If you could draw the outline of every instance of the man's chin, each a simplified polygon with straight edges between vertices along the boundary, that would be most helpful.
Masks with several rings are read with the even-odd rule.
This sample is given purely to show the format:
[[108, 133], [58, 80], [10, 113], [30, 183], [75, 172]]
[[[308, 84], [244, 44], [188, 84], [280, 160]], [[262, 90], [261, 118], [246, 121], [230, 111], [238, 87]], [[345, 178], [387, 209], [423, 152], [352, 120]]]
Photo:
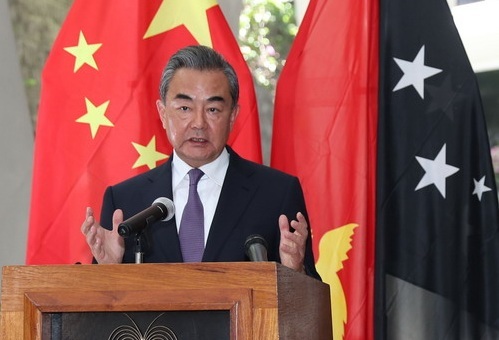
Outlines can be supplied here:
[[214, 150], [200, 147], [196, 147], [192, 148], [189, 148], [188, 152], [186, 152], [181, 155], [179, 154], [180, 158], [182, 158], [185, 162], [194, 167], [199, 167], [205, 164], [212, 162], [217, 156]]

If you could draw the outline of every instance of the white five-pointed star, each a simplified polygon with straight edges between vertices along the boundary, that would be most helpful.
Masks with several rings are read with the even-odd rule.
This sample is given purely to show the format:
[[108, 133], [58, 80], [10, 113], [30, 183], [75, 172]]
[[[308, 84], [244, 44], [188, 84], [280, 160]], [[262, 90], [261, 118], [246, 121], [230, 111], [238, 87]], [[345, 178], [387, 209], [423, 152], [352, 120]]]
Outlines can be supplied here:
[[446, 195], [446, 178], [456, 173], [459, 169], [459, 168], [446, 164], [446, 145], [445, 143], [434, 160], [432, 160], [416, 156], [416, 159], [426, 172], [418, 184], [415, 190], [416, 191], [429, 185], [434, 184], [445, 199]]
[[476, 194], [479, 200], [480, 201], [481, 201], [482, 195], [485, 192], [491, 191], [492, 189], [486, 186], [485, 185], [485, 177], [487, 176], [484, 176], [478, 181], [474, 179], [473, 179], [475, 187], [473, 193], [473, 195]]
[[442, 72], [442, 70], [424, 65], [425, 51], [425, 46], [423, 45], [415, 58], [412, 62], [396, 58], [393, 58], [397, 64], [404, 73], [403, 75], [393, 90], [393, 92], [404, 88], [412, 85], [418, 93], [423, 100], [424, 98], [424, 80], [438, 73]]

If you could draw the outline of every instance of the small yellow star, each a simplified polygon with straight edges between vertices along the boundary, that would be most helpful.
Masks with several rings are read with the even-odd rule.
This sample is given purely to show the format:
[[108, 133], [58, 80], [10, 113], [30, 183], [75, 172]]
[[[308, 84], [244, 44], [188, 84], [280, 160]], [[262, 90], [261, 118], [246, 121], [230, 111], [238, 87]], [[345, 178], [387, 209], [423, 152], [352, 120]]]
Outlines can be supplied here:
[[85, 98], [87, 112], [82, 116], [77, 119], [76, 122], [81, 123], [85, 123], [89, 124], [91, 129], [92, 139], [94, 139], [100, 126], [107, 126], [114, 127], [113, 123], [104, 115], [106, 111], [110, 101], [109, 100], [105, 102], [99, 106], [95, 106], [91, 101]]
[[75, 56], [74, 73], [76, 73], [85, 63], [97, 70], [98, 68], [95, 60], [93, 55], [102, 45], [101, 43], [95, 44], [88, 44], [84, 35], [82, 31], [80, 31], [78, 44], [77, 46], [67, 47], [63, 49], [74, 56]]
[[139, 157], [135, 163], [131, 168], [136, 168], [146, 164], [150, 169], [155, 168], [158, 161], [168, 158], [168, 155], [161, 153], [156, 150], [156, 144], [155, 137], [154, 135], [146, 147], [145, 146], [132, 142], [133, 145], [139, 154]]
[[206, 11], [210, 8], [217, 5], [217, 0], [163, 0], [163, 1], [145, 34], [144, 39], [160, 34], [179, 26], [183, 24], [192, 34], [199, 44], [212, 47], [212, 43]]

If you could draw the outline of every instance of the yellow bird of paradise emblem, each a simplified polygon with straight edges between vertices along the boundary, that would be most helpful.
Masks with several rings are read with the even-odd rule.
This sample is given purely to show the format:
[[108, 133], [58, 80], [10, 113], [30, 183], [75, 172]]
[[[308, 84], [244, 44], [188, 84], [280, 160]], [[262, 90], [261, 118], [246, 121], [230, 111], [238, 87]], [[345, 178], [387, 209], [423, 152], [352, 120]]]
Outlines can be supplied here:
[[333, 339], [343, 339], [344, 335], [344, 327], [347, 321], [347, 305], [344, 291], [340, 280], [337, 273], [343, 268], [343, 262], [348, 259], [347, 253], [352, 247], [351, 243], [355, 228], [359, 225], [352, 223], [332, 230], [323, 235], [319, 243], [319, 256], [316, 267], [324, 282], [328, 283], [330, 287], [333, 334]]

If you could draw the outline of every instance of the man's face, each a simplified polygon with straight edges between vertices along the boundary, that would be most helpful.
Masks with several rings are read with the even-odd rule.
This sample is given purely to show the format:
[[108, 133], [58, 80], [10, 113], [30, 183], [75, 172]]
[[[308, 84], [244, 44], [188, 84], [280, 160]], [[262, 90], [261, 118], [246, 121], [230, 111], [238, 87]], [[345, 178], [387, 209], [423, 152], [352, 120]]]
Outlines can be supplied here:
[[232, 110], [233, 103], [230, 94], [228, 80], [222, 71], [204, 71], [182, 68], [175, 72], [166, 95], [165, 103], [157, 100], [157, 107], [163, 126], [167, 133], [168, 139], [180, 158], [192, 167], [199, 167], [216, 159], [220, 154], [225, 146], [239, 109], [238, 106]]

